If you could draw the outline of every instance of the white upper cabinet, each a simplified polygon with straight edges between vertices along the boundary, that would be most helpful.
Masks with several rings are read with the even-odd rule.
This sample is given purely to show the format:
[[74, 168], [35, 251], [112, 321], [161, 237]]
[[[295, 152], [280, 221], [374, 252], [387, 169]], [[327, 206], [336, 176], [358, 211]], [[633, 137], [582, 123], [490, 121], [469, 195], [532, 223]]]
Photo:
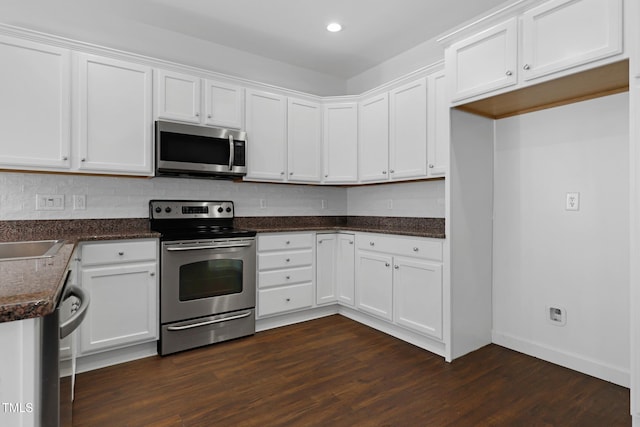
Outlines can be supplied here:
[[428, 134], [427, 153], [428, 167], [427, 171], [428, 177], [432, 178], [441, 177], [446, 175], [449, 159], [450, 119], [448, 90], [446, 75], [444, 71], [439, 71], [429, 76], [429, 95], [428, 99], [429, 103], [427, 110], [428, 114]]
[[205, 95], [205, 109], [204, 124], [214, 126], [239, 129], [243, 129], [244, 91], [242, 87], [214, 81], [208, 79], [204, 81]]
[[324, 106], [323, 161], [324, 173], [323, 182], [332, 184], [353, 183], [357, 182], [358, 178], [358, 111], [357, 102], [329, 104]]
[[0, 168], [27, 169], [67, 169], [70, 165], [70, 111], [70, 50], [6, 37], [0, 37], [0, 56], [2, 63], [0, 70]]
[[246, 89], [246, 110], [247, 154], [248, 169], [246, 179], [252, 179], [281, 182], [286, 179], [287, 143], [287, 101], [286, 97], [270, 93]]
[[427, 173], [427, 78], [423, 78], [397, 88], [390, 91], [389, 144], [389, 176], [391, 180], [395, 180], [425, 177]]
[[523, 50], [522, 61], [523, 79], [529, 80], [575, 66], [617, 54], [622, 52], [622, 0], [552, 0], [524, 13], [522, 19]]
[[243, 109], [244, 105], [243, 88], [239, 86], [201, 78], [186, 74], [162, 70], [158, 70], [156, 76], [156, 118], [199, 124], [240, 129], [243, 127]]
[[359, 179], [362, 182], [386, 181], [388, 178], [389, 121], [389, 110], [388, 93], [384, 93], [364, 100], [359, 104], [358, 152]]
[[448, 74], [451, 81], [451, 98], [453, 102], [470, 98], [479, 99], [481, 95], [511, 87], [518, 88], [537, 83], [540, 78], [552, 75], [559, 77], [589, 68], [583, 65], [597, 62], [594, 66], [615, 61], [615, 56], [623, 53], [623, 0], [549, 0], [501, 23], [462, 40], [454, 42], [446, 49], [445, 58]]
[[445, 58], [452, 87], [452, 99], [456, 100], [470, 97], [517, 84], [517, 18], [513, 18], [454, 44], [445, 53]]
[[78, 69], [76, 82], [78, 103], [74, 110], [77, 118], [74, 122], [78, 156], [74, 158], [74, 167], [80, 170], [106, 173], [152, 175], [152, 132], [153, 128], [151, 96], [152, 90], [152, 71], [150, 67], [86, 54], [77, 54]]
[[320, 182], [322, 173], [321, 166], [322, 155], [321, 151], [322, 137], [322, 113], [321, 106], [317, 103], [289, 98], [287, 119], [288, 127], [288, 173], [287, 180], [298, 182]]
[[195, 76], [162, 70], [157, 70], [156, 95], [157, 101], [156, 114], [158, 118], [199, 124], [201, 121], [202, 96], [201, 98], [201, 79]]

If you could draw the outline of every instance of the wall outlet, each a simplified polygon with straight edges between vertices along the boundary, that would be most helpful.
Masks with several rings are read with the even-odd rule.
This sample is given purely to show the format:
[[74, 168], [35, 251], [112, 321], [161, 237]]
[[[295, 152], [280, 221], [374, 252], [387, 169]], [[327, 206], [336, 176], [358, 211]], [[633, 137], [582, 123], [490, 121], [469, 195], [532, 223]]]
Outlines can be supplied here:
[[576, 192], [571, 192], [573, 193], [567, 193], [566, 196], [566, 205], [565, 209], [569, 211], [577, 211], [579, 210], [580, 198], [580, 193]]
[[328, 205], [328, 204], [327, 200], [323, 199], [321, 201], [321, 209], [327, 209]]
[[260, 199], [259, 202], [260, 208], [264, 209], [265, 207], [266, 209], [267, 205], [266, 199]]
[[73, 198], [73, 209], [76, 210], [86, 210], [86, 195], [74, 195]]
[[36, 194], [36, 210], [44, 211], [47, 210], [64, 210], [64, 195], [46, 195]]
[[545, 308], [548, 322], [556, 326], [565, 326], [567, 321], [566, 314], [566, 309], [562, 307], [554, 306], [549, 306]]
[[392, 210], [393, 208], [393, 201], [392, 199], [388, 199], [387, 202], [387, 209]]

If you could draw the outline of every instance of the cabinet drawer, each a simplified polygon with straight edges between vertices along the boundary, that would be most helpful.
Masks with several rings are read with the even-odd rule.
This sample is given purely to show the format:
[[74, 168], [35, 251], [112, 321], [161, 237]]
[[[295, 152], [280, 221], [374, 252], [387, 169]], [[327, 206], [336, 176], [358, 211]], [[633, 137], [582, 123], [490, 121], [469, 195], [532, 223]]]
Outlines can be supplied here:
[[156, 247], [157, 240], [145, 240], [143, 241], [117, 241], [106, 243], [88, 243], [83, 245], [81, 251], [81, 260], [82, 266], [91, 265], [119, 263], [122, 262], [131, 262], [152, 260], [156, 261], [157, 253]]
[[258, 316], [264, 316], [305, 308], [313, 306], [313, 288], [311, 283], [300, 284], [261, 290], [258, 291]]
[[441, 261], [443, 257], [442, 243], [438, 241], [395, 237], [380, 235], [369, 234], [365, 235], [356, 235], [356, 245], [358, 249], [377, 252], [382, 252], [390, 254], [436, 260]]
[[259, 271], [275, 269], [283, 269], [292, 267], [311, 266], [313, 260], [312, 251], [310, 248], [309, 250], [260, 254], [258, 256], [258, 261]]
[[278, 234], [270, 235], [272, 234], [260, 234], [258, 237], [258, 250], [261, 251], [282, 250], [312, 248], [314, 241], [312, 233], [305, 233], [303, 234], [288, 234], [284, 235]]
[[311, 282], [313, 277], [313, 271], [311, 266], [308, 267], [291, 269], [267, 271], [265, 272], [259, 272], [258, 277], [258, 288], [266, 288], [276, 286], [305, 282]]

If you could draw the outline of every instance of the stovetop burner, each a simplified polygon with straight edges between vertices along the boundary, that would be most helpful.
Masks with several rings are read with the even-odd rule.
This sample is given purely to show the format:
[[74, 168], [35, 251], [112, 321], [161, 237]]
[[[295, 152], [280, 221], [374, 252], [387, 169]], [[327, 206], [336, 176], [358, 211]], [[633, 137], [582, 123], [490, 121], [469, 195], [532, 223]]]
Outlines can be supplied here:
[[150, 228], [162, 234], [161, 240], [165, 241], [246, 237], [252, 237], [256, 235], [256, 231], [233, 228], [234, 208], [232, 201], [204, 201], [182, 200], [151, 200], [149, 204], [150, 214]]

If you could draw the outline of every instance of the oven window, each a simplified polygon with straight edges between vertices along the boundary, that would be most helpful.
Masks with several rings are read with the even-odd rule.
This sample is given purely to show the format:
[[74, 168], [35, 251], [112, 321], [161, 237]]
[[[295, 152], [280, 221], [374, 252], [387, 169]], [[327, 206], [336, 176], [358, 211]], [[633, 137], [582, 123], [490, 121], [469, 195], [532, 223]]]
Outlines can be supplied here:
[[186, 301], [232, 294], [242, 292], [243, 288], [242, 284], [243, 280], [243, 260], [221, 259], [219, 260], [206, 260], [181, 266], [179, 274], [179, 297], [180, 301]]

